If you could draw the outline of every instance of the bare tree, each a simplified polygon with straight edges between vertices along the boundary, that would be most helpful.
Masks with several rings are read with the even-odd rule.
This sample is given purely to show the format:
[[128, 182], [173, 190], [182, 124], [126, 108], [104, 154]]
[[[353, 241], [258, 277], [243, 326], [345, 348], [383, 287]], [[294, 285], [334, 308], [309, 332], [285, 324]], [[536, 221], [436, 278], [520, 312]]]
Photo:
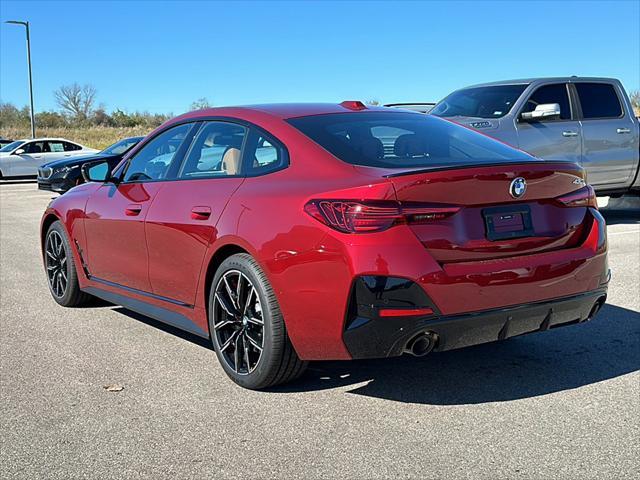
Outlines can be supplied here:
[[381, 103], [377, 100], [375, 99], [371, 99], [364, 102], [368, 105], [375, 106], [379, 106], [380, 104]]
[[96, 97], [97, 91], [92, 85], [87, 84], [82, 86], [77, 83], [72, 83], [74, 84], [61, 86], [54, 94], [56, 101], [62, 110], [77, 120], [86, 120], [92, 112]]
[[198, 110], [212, 107], [212, 105], [206, 97], [202, 97], [191, 103], [190, 110]]

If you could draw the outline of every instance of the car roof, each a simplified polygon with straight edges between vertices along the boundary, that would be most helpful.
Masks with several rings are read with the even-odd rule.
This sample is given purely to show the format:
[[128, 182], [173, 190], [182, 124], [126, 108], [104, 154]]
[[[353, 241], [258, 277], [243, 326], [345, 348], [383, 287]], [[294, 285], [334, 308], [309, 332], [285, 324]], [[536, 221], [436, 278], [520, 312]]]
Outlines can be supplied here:
[[21, 141], [24, 142], [37, 141], [64, 141], [80, 145], [78, 142], [72, 141], [64, 138], [54, 137], [38, 137], [40, 138], [30, 139], [21, 139], [17, 141]]
[[506, 85], [539, 83], [558, 82], [592, 81], [601, 82], [617, 82], [617, 80], [613, 78], [601, 77], [589, 77], [567, 76], [565, 77], [537, 77], [521, 79], [506, 80], [483, 83], [468, 86], [463, 88], [471, 88], [489, 86]]
[[233, 107], [218, 107], [199, 110], [187, 113], [172, 120], [171, 122], [210, 116], [224, 116], [245, 118], [249, 113], [260, 113], [281, 119], [287, 119], [297, 117], [337, 113], [350, 113], [380, 111], [387, 112], [391, 110], [384, 107], [373, 106], [367, 105], [363, 108], [350, 108], [342, 104], [324, 103], [275, 103], [273, 104], [265, 104], [249, 105]]

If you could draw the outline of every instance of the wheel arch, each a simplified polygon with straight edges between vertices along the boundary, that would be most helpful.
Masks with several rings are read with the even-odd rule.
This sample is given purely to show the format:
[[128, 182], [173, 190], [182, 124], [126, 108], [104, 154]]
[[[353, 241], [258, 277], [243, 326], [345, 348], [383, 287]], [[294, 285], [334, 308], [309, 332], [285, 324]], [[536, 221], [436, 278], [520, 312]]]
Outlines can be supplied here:
[[44, 251], [44, 245], [47, 233], [51, 225], [56, 221], [61, 221], [66, 231], [66, 227], [62, 221], [58, 216], [53, 213], [49, 212], [43, 218], [41, 223], [40, 238], [41, 247], [41, 251]]
[[223, 261], [233, 255], [241, 253], [246, 253], [251, 255], [251, 253], [245, 248], [236, 243], [228, 243], [219, 247], [210, 258], [206, 269], [203, 281], [204, 281], [204, 306], [208, 319], [209, 311], [208, 304], [212, 281], [217, 270]]

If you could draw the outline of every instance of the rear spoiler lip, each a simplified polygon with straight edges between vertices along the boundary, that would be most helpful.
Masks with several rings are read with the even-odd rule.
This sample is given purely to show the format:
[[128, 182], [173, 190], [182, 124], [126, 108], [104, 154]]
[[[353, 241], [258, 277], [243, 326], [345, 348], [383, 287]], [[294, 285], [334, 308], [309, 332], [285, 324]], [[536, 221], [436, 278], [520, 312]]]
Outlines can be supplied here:
[[451, 170], [460, 170], [465, 169], [515, 165], [563, 165], [570, 166], [578, 170], [583, 171], [583, 167], [576, 162], [561, 160], [553, 161], [536, 160], [538, 161], [524, 161], [502, 162], [479, 164], [474, 164], [425, 168], [410, 170], [404, 170], [400, 172], [383, 175], [383, 178], [392, 178], [406, 176], [414, 174], [426, 173], [430, 173]]

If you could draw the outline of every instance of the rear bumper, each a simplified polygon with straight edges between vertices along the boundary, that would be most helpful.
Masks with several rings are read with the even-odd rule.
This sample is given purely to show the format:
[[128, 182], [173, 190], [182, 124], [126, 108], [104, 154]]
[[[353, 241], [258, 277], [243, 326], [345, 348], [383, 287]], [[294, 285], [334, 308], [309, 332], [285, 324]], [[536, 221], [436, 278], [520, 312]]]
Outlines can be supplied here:
[[445, 351], [504, 339], [586, 321], [591, 319], [591, 314], [597, 304], [601, 305], [606, 301], [607, 289], [602, 288], [577, 295], [552, 300], [458, 315], [390, 318], [381, 317], [369, 319], [364, 323], [356, 322], [346, 329], [343, 335], [343, 340], [353, 359], [392, 357], [401, 355], [409, 341], [421, 333], [428, 332], [437, 336], [435, 351]]

